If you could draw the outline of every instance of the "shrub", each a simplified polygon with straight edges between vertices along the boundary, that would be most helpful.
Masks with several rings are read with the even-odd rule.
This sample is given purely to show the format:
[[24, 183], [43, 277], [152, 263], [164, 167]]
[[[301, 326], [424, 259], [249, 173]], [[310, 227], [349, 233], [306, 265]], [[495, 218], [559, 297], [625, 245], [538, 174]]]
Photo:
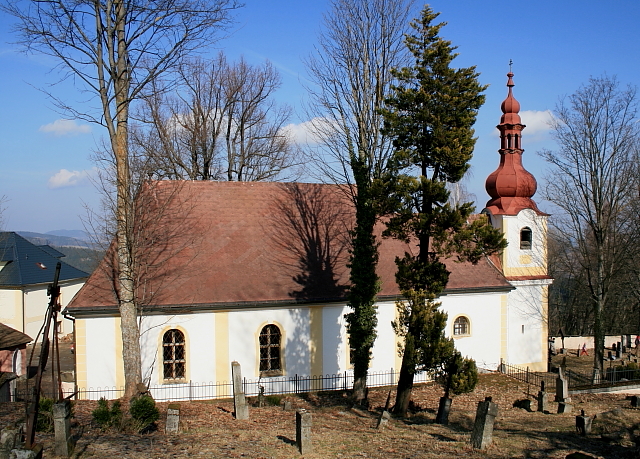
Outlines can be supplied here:
[[134, 429], [140, 432], [142, 431], [149, 430], [160, 417], [160, 414], [153, 398], [148, 395], [143, 395], [132, 398], [129, 411], [134, 423]]
[[115, 427], [121, 430], [122, 426], [123, 416], [120, 403], [118, 400], [114, 401], [110, 409], [107, 399], [101, 398], [98, 402], [98, 407], [92, 412], [92, 416], [95, 422], [102, 428]]
[[53, 431], [54, 424], [53, 417], [53, 410], [54, 400], [49, 398], [42, 397], [39, 401], [39, 405], [38, 416], [36, 424], [36, 431], [47, 432]]

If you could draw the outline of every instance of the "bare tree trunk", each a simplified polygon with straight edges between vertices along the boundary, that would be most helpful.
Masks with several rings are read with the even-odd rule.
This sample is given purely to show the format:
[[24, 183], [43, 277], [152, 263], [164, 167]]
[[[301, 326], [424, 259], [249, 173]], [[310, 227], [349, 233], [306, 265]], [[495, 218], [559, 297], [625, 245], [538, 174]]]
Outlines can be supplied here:
[[397, 388], [395, 405], [394, 410], [394, 414], [401, 416], [406, 416], [411, 398], [414, 379], [414, 375], [411, 366], [409, 362], [412, 360], [412, 356], [409, 356], [405, 347]]

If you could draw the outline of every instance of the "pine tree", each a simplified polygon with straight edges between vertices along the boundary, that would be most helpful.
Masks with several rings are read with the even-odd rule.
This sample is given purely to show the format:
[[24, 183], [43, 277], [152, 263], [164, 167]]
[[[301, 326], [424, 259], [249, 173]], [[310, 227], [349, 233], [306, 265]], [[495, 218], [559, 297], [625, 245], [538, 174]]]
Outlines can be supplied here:
[[[385, 204], [385, 212], [390, 215], [384, 235], [419, 243], [418, 255], [407, 254], [396, 260], [398, 268], [396, 279], [403, 295], [408, 300], [401, 303], [400, 327], [405, 335], [402, 363], [396, 397], [395, 414], [405, 415], [409, 404], [415, 372], [428, 371], [442, 364], [448, 353], [440, 352], [443, 345], [441, 333], [424, 333], [419, 327], [442, 319], [434, 301], [445, 289], [450, 275], [442, 259], [455, 256], [458, 261], [478, 262], [482, 257], [500, 250], [506, 245], [500, 232], [491, 227], [486, 218], [468, 219], [475, 208], [470, 202], [454, 206], [447, 203], [449, 195], [445, 184], [458, 182], [467, 171], [475, 143], [473, 127], [479, 107], [484, 103], [483, 91], [487, 88], [478, 82], [478, 74], [474, 67], [456, 69], [451, 67], [452, 60], [457, 56], [451, 43], [438, 35], [445, 23], [431, 24], [438, 15], [427, 6], [411, 25], [414, 32], [406, 37], [406, 44], [414, 59], [413, 65], [395, 71], [399, 84], [394, 86], [392, 96], [386, 100], [385, 133], [394, 139], [394, 169], [384, 185], [389, 198]], [[424, 339], [437, 341], [425, 344]]]

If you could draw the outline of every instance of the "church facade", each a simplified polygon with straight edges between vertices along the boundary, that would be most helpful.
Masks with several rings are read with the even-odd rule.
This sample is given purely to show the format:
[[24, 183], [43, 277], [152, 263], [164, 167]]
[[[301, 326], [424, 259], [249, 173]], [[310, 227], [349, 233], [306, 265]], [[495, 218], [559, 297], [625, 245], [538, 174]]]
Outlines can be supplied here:
[[[148, 215], [155, 216], [140, 230], [145, 250], [138, 262], [143, 272], [136, 290], [141, 307], [140, 324], [143, 376], [153, 392], [166, 387], [187, 392], [189, 384], [230, 381], [232, 360], [240, 362], [244, 377], [286, 383], [293, 375], [325, 375], [351, 372], [351, 362], [344, 315], [350, 311], [345, 301], [348, 287], [348, 232], [353, 226], [354, 213], [345, 186], [318, 184], [227, 182], [152, 182], [143, 195]], [[547, 288], [551, 281], [546, 273], [546, 217], [530, 198], [535, 192], [535, 179], [522, 168], [520, 138], [522, 128], [509, 74], [509, 94], [502, 107], [500, 165], [486, 182], [491, 199], [484, 211], [510, 242], [503, 254], [484, 258], [476, 264], [446, 261], [451, 280], [440, 300], [448, 318], [446, 331], [462, 354], [474, 358], [480, 368], [495, 370], [502, 361], [544, 371], [547, 363]], [[65, 311], [75, 324], [76, 378], [79, 390], [124, 386], [120, 324], [113, 278], [113, 253], [109, 253]], [[370, 371], [399, 371], [398, 340], [390, 324], [396, 317], [395, 301], [401, 299], [395, 280], [395, 257], [417, 249], [411, 244], [380, 238], [379, 275], [382, 287], [377, 301], [378, 325]]]

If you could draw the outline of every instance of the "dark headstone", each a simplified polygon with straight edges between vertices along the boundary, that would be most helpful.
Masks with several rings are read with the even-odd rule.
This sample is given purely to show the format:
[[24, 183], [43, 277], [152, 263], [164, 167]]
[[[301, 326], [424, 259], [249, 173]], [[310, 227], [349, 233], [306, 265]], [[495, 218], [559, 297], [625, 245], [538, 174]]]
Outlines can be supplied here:
[[549, 396], [550, 395], [545, 392], [541, 391], [538, 393], [537, 402], [537, 411], [540, 412], [548, 412], [549, 410]]
[[590, 434], [592, 425], [592, 418], [585, 415], [584, 410], [581, 410], [581, 415], [576, 416], [576, 430], [580, 435], [585, 436]]
[[436, 418], [436, 423], [444, 425], [448, 425], [448, 420], [452, 399], [445, 397], [441, 397], [439, 403], [439, 407]]
[[639, 397], [636, 395], [632, 396], [631, 397], [631, 407], [632, 407], [636, 408], [640, 406], [640, 397]]
[[491, 401], [491, 397], [487, 397], [484, 402], [479, 402], [478, 405], [473, 429], [471, 439], [472, 446], [477, 449], [483, 449], [492, 442], [493, 426], [498, 413], [498, 405]]

